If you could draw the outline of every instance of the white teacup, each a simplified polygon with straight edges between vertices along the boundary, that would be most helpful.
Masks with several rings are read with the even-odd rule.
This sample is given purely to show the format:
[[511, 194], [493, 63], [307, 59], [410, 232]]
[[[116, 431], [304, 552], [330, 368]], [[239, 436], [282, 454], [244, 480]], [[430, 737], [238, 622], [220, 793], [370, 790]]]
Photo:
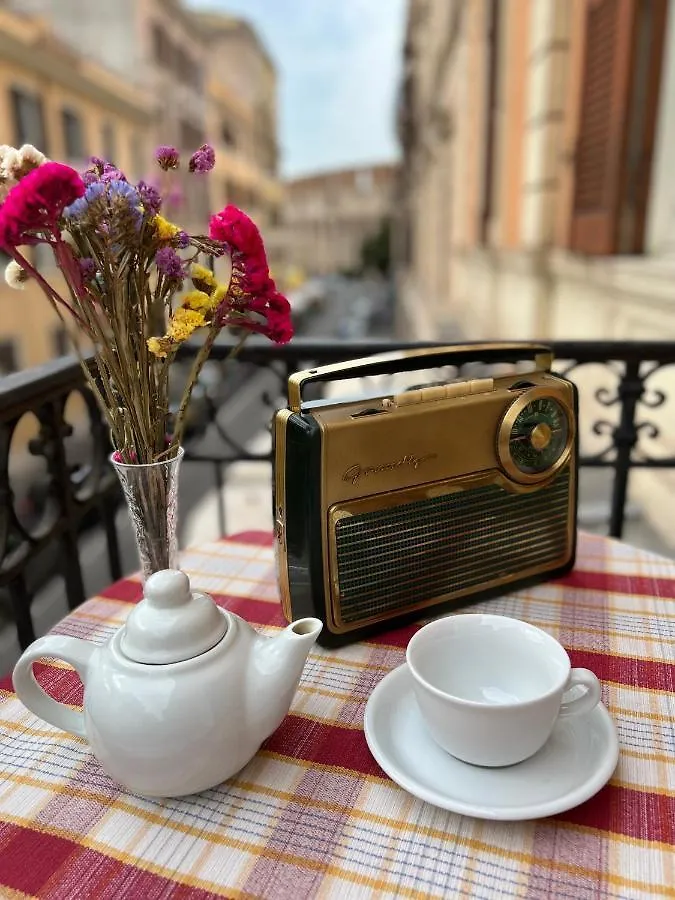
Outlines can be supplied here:
[[[475, 613], [451, 616], [433, 621], [419, 630], [409, 642], [406, 654], [416, 698], [424, 720], [435, 741], [445, 750], [460, 760], [477, 765], [495, 767], [516, 764], [535, 754], [547, 741], [559, 716], [579, 715], [591, 711], [601, 699], [601, 688], [597, 677], [588, 669], [572, 668], [567, 653], [558, 641], [540, 629], [527, 623], [504, 616]], [[586, 689], [580, 696], [563, 699], [566, 693], [580, 685]]]

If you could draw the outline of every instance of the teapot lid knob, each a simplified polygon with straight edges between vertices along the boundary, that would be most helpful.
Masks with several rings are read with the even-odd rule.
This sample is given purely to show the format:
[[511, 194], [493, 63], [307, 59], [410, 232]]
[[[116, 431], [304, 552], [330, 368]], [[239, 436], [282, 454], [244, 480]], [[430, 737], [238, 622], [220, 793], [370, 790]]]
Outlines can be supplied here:
[[150, 606], [157, 608], [174, 608], [191, 601], [190, 582], [188, 576], [182, 571], [168, 569], [156, 572], [149, 576], [144, 587], [144, 598]]
[[209, 595], [191, 590], [188, 576], [183, 571], [167, 569], [153, 573], [147, 580], [144, 589], [144, 598], [129, 614], [121, 636], [121, 649], [126, 656], [135, 662], [150, 664], [169, 664], [189, 659], [210, 649], [220, 641], [227, 630], [228, 619], [223, 615]]

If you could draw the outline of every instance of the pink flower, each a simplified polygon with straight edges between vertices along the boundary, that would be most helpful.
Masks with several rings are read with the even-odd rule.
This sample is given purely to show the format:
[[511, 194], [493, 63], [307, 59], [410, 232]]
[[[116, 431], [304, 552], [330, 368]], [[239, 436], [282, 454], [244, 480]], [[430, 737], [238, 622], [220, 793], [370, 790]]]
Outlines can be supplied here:
[[290, 315], [291, 307], [287, 298], [275, 289], [267, 298], [269, 308], [275, 312]]
[[287, 343], [293, 335], [289, 301], [276, 290], [274, 282], [270, 277], [263, 241], [258, 228], [248, 216], [235, 206], [229, 205], [219, 213], [211, 217], [209, 236], [225, 244], [231, 256], [232, 270], [230, 289], [226, 298], [217, 311], [217, 318], [222, 325], [229, 325], [259, 333], [278, 343]]
[[266, 259], [262, 238], [257, 227], [245, 213], [233, 205], [228, 205], [219, 213], [212, 216], [210, 220], [209, 236], [213, 239], [227, 243], [231, 248], [258, 258]]
[[[269, 273], [269, 269], [264, 254], [249, 257], [243, 256], [241, 260], [233, 260], [233, 274], [236, 273], [238, 268], [241, 267], [240, 284], [241, 288], [248, 293], [255, 294], [261, 291], [266, 291], [270, 282]], [[240, 266], [236, 264], [240, 262]]]
[[214, 168], [215, 162], [215, 153], [213, 147], [208, 144], [203, 144], [190, 158], [188, 167], [190, 172], [205, 173], [210, 171]]
[[294, 332], [292, 323], [290, 317], [269, 311], [264, 322], [246, 319], [241, 320], [225, 320], [224, 324], [227, 324], [261, 334], [276, 343], [281, 344], [288, 343], [293, 336]]
[[155, 158], [161, 168], [165, 171], [178, 168], [180, 163], [179, 151], [175, 147], [168, 145], [161, 145], [156, 148], [155, 153]]
[[[230, 304], [225, 304], [220, 312], [221, 325], [231, 325], [261, 334], [279, 344], [287, 343], [293, 336], [294, 331], [290, 314], [290, 305], [287, 299], [277, 291], [274, 283], [270, 278], [267, 292], [252, 296], [240, 295], [230, 300]], [[248, 319], [245, 314], [254, 314]]]
[[85, 186], [79, 174], [69, 166], [53, 162], [48, 162], [33, 170], [15, 185], [0, 208], [0, 247], [11, 249], [22, 244], [34, 244], [42, 240], [42, 232], [53, 230], [65, 207], [69, 205], [84, 194]]
[[267, 315], [267, 321], [266, 330], [263, 332], [269, 339], [278, 344], [284, 344], [289, 342], [293, 336], [294, 330], [290, 316], [271, 311]]

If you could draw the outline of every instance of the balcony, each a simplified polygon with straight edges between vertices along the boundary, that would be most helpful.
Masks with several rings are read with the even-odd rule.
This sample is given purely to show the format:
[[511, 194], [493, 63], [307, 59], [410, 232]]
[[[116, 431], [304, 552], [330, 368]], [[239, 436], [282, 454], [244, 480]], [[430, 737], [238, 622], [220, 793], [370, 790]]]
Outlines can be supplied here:
[[[74, 358], [63, 358], [0, 380], [0, 598], [3, 602], [5, 644], [0, 646], [3, 668], [8, 668], [16, 654], [52, 623], [40, 611], [40, 604], [56, 603], [53, 621], [88, 597], [136, 567], [134, 548], [116, 479], [109, 466], [107, 432]], [[298, 338], [283, 348], [250, 340], [235, 363], [225, 363], [230, 344], [216, 345], [196, 396], [181, 482], [181, 545], [245, 527], [271, 528], [269, 423], [274, 408], [285, 405], [285, 385], [291, 372], [410, 345], [392, 340], [352, 342]], [[582, 507], [587, 476], [604, 470], [606, 491], [591, 523], [612, 536], [632, 538], [626, 530], [633, 511], [627, 497], [631, 476], [639, 470], [674, 470], [675, 458], [660, 439], [659, 420], [674, 422], [675, 398], [663, 388], [670, 366], [675, 366], [675, 343], [562, 342], [551, 342], [556, 355], [555, 371], [575, 379], [580, 389], [580, 449]], [[443, 377], [475, 376], [475, 366], [450, 374]], [[187, 364], [192, 351], [188, 348], [182, 361]]]

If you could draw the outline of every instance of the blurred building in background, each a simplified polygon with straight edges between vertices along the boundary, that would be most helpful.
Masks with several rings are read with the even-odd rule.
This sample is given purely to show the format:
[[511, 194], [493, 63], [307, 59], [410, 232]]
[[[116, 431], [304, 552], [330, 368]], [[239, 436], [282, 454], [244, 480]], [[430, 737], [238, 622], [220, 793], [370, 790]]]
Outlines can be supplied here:
[[[56, 37], [44, 21], [15, 14], [0, 8], [0, 139], [15, 146], [30, 142], [51, 157], [81, 168], [91, 154], [110, 156], [124, 169], [138, 176], [142, 174], [140, 166], [150, 152], [145, 128], [152, 109], [149, 96], [92, 60], [81, 57]], [[40, 363], [66, 352], [63, 328], [37, 285], [29, 282], [21, 293], [10, 288], [2, 278], [0, 282], [0, 375]], [[33, 260], [42, 268], [53, 267], [52, 254], [37, 247], [32, 250]]]
[[[50, 157], [82, 169], [91, 155], [99, 155], [117, 164], [132, 179], [158, 180], [161, 171], [153, 164], [152, 153], [157, 144], [175, 144], [186, 157], [206, 140], [215, 145], [218, 168], [206, 177], [177, 173], [166, 212], [187, 227], [207, 230], [209, 214], [232, 201], [255, 217], [271, 246], [282, 191], [277, 172], [276, 75], [274, 65], [250, 25], [228, 16], [199, 14], [185, 9], [177, 0], [35, 0], [5, 0], [0, 3], [0, 141], [16, 146], [31, 142]], [[34, 365], [69, 351], [60, 322], [37, 287], [29, 283], [20, 295], [1, 280], [0, 287], [0, 374]], [[52, 256], [37, 249], [40, 268], [54, 267]]]
[[279, 175], [279, 152], [277, 130], [277, 73], [273, 62], [254, 29], [246, 22], [221, 13], [205, 12], [196, 14], [207, 49], [208, 64], [206, 88], [207, 98], [207, 133], [216, 153], [216, 167], [209, 177], [212, 209], [220, 209], [229, 202], [245, 210], [256, 222], [263, 232], [270, 262], [277, 271], [282, 261], [282, 244], [279, 223], [283, 190]]
[[315, 275], [354, 270], [361, 264], [361, 253], [364, 242], [375, 237], [393, 213], [398, 169], [393, 165], [374, 165], [376, 166], [326, 172], [286, 182], [283, 224], [283, 238], [285, 246], [293, 249], [293, 262], [306, 272]]
[[[505, 338], [672, 339], [675, 335], [675, 173], [672, 158], [675, 141], [675, 10], [663, 0], [410, 0], [398, 125], [404, 157], [396, 238], [398, 263], [400, 335], [437, 339], [450, 331], [470, 339]], [[665, 532], [675, 530], [675, 474], [636, 472], [633, 484]], [[656, 411], [651, 417], [660, 426], [659, 447], [672, 454], [675, 450], [675, 422], [660, 421]], [[595, 374], [587, 372], [586, 404], [594, 404]], [[664, 372], [647, 387], [668, 386]], [[580, 413], [597, 419], [597, 405]]]

